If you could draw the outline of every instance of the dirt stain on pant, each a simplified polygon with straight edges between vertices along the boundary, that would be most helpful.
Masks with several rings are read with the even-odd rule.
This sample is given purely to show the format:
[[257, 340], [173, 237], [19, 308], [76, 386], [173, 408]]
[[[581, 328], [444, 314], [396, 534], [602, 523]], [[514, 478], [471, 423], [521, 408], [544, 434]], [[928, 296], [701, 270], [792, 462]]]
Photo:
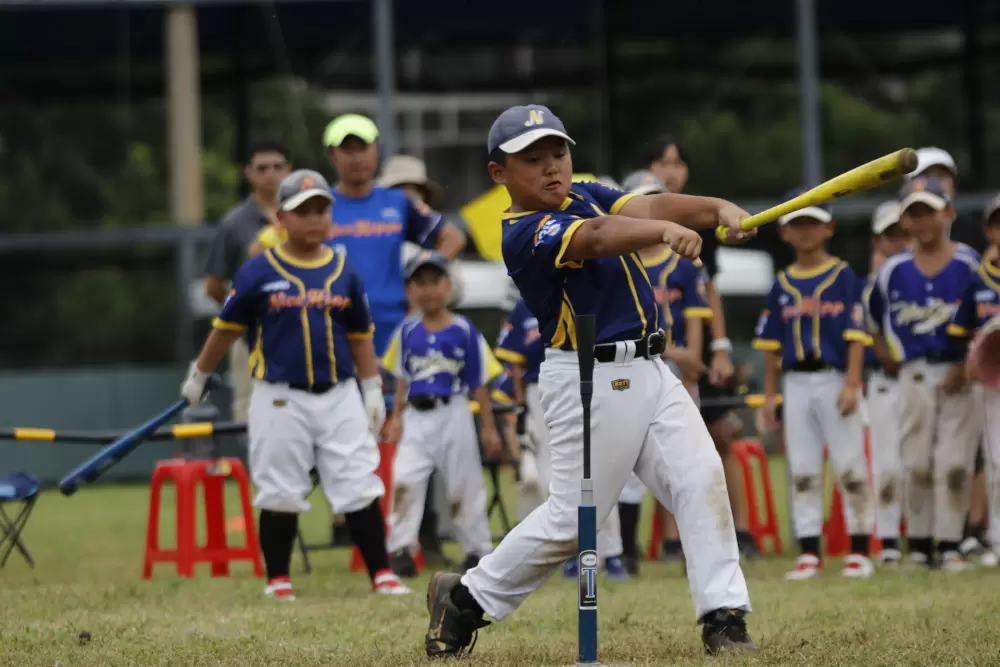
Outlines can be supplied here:
[[948, 493], [948, 501], [952, 508], [956, 510], [962, 509], [964, 499], [967, 495], [968, 479], [968, 474], [966, 470], [962, 468], [952, 468], [947, 472], [946, 479], [946, 486]]
[[794, 488], [797, 493], [807, 493], [811, 491], [816, 484], [816, 477], [808, 475], [800, 475], [793, 478], [793, 484]]
[[933, 482], [933, 478], [930, 470], [923, 469], [910, 472], [910, 484], [907, 486], [908, 508], [912, 513], [918, 513], [922, 511], [925, 502], [928, 498]]
[[879, 488], [879, 501], [881, 505], [886, 506], [893, 504], [896, 500], [897, 494], [897, 480], [894, 478], [890, 478]]
[[709, 505], [716, 517], [718, 530], [723, 537], [733, 533], [734, 527], [732, 509], [730, 504], [728, 490], [725, 478], [723, 467], [718, 465], [712, 475], [708, 490], [708, 499]]
[[403, 513], [405, 509], [409, 494], [408, 489], [405, 485], [397, 485], [394, 490], [392, 504], [392, 511], [397, 514]]

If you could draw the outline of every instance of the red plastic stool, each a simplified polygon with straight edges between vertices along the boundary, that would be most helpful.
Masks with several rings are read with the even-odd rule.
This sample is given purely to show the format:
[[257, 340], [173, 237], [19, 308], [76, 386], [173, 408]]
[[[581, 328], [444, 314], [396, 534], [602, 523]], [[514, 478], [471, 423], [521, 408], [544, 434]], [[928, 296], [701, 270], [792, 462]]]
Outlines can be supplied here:
[[[783, 547], [778, 524], [766, 452], [757, 440], [737, 440], [732, 443], [731, 450], [739, 463], [742, 471], [747, 502], [749, 530], [760, 550], [765, 551], [764, 538], [770, 538], [770, 552], [774, 554], [783, 554]], [[757, 460], [764, 499], [765, 520], [762, 522], [757, 496], [757, 487], [752, 464], [753, 459]]]
[[[749, 440], [739, 440], [732, 443], [731, 450], [741, 466], [748, 507], [749, 521], [749, 529], [759, 549], [764, 549], [763, 539], [768, 536], [771, 540], [771, 553], [783, 554], [783, 547], [778, 526], [767, 462], [766, 453], [757, 441]], [[657, 503], [654, 515], [648, 554], [649, 560], [657, 560], [659, 546], [662, 539], [662, 507]], [[757, 459], [763, 488], [766, 520], [763, 524], [760, 518], [760, 512], [757, 501], [756, 487], [752, 463], [752, 459]]]
[[[230, 561], [248, 560], [253, 563], [255, 575], [261, 578], [264, 574], [251, 503], [247, 473], [241, 461], [232, 457], [210, 460], [187, 460], [178, 458], [157, 462], [151, 481], [151, 495], [143, 570], [143, 579], [151, 579], [154, 562], [174, 562], [179, 576], [193, 577], [195, 563], [211, 562], [212, 576], [228, 576]], [[239, 484], [244, 523], [246, 544], [242, 547], [227, 546], [224, 501], [224, 480], [230, 476]], [[161, 491], [164, 483], [172, 480], [176, 489], [176, 549], [164, 549], [159, 547], [159, 524]], [[196, 494], [199, 483], [204, 487], [207, 536], [206, 546], [197, 547]]]
[[[389, 528], [388, 518], [391, 510], [391, 496], [393, 492], [393, 481], [392, 470], [396, 447], [391, 443], [379, 442], [380, 462], [376, 472], [383, 482], [385, 489], [385, 493], [380, 501], [383, 513], [386, 520], [386, 536], [388, 536]], [[350, 568], [352, 572], [366, 570], [365, 565], [359, 550], [354, 546]], [[418, 573], [423, 571], [424, 564], [422, 552], [418, 549], [414, 557], [415, 566]]]

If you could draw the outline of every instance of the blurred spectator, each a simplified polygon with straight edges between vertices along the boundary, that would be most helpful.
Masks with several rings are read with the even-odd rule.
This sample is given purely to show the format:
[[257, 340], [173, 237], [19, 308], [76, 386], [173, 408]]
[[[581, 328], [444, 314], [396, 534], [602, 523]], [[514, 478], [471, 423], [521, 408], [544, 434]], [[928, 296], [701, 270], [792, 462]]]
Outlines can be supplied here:
[[385, 164], [378, 182], [381, 187], [388, 188], [400, 188], [408, 195], [423, 202], [432, 209], [440, 210], [444, 202], [444, 192], [441, 186], [428, 178], [426, 165], [424, 161], [416, 157], [405, 155], [398, 155], [390, 158]]
[[[960, 551], [964, 556], [977, 555], [983, 552], [982, 544], [985, 532], [987, 507], [987, 484], [982, 443], [976, 453], [975, 474], [971, 487], [971, 503], [963, 533], [963, 540], [960, 546]], [[954, 159], [946, 150], [936, 147], [924, 147], [917, 150], [918, 160], [917, 168], [907, 177], [911, 179], [921, 175], [935, 178], [942, 182], [954, 201], [957, 200], [957, 186], [958, 170]], [[984, 253], [989, 246], [984, 235], [982, 219], [978, 213], [970, 212], [957, 217], [952, 224], [951, 240], [970, 246], [980, 253]]]
[[334, 223], [334, 242], [345, 247], [366, 288], [375, 326], [374, 340], [377, 354], [382, 355], [395, 328], [404, 318], [407, 310], [402, 277], [402, 250], [404, 240], [438, 251], [453, 260], [466, 245], [465, 235], [423, 201], [407, 196], [403, 190], [377, 186], [374, 181], [379, 157], [378, 138], [379, 132], [374, 122], [367, 117], [355, 114], [345, 114], [334, 119], [326, 128], [323, 139], [329, 161], [337, 172], [338, 182], [335, 188]]
[[[702, 401], [733, 396], [734, 367], [731, 360], [732, 344], [727, 336], [722, 301], [715, 285], [715, 278], [718, 268], [716, 254], [718, 243], [713, 229], [702, 232], [703, 242], [701, 258], [706, 274], [706, 300], [712, 310], [712, 319], [706, 327], [706, 339], [711, 342], [703, 347], [703, 361], [707, 371], [700, 379], [698, 393]], [[735, 431], [742, 431], [742, 424], [731, 410], [707, 407], [700, 410], [722, 459], [741, 552], [748, 557], [758, 553], [752, 537], [748, 530], [748, 518], [740, 466], [730, 451]], [[662, 134], [647, 144], [641, 156], [642, 162], [639, 167], [653, 173], [672, 193], [682, 193], [687, 183], [689, 174], [689, 157], [676, 135]], [[675, 522], [669, 512], [665, 512], [663, 556], [668, 559], [683, 558], [680, 541]]]
[[[227, 213], [220, 225], [207, 260], [205, 289], [208, 296], [221, 305], [226, 297], [228, 286], [240, 265], [247, 259], [250, 247], [260, 232], [276, 221], [278, 185], [291, 171], [288, 149], [282, 143], [273, 139], [260, 139], [251, 144], [243, 174], [252, 188], [251, 194]], [[230, 373], [233, 390], [232, 420], [246, 421], [250, 389], [249, 351], [246, 339], [239, 339], [230, 350]]]
[[[325, 129], [323, 140], [329, 162], [336, 170], [338, 181], [334, 189], [333, 228], [332, 242], [343, 246], [362, 280], [367, 294], [375, 327], [374, 342], [377, 356], [384, 355], [391, 336], [408, 312], [402, 273], [404, 240], [422, 247], [436, 249], [452, 261], [466, 244], [465, 235], [449, 223], [423, 200], [409, 196], [404, 190], [376, 185], [375, 178], [379, 157], [378, 128], [370, 118], [356, 114], [344, 114], [332, 120]], [[335, 520], [333, 542], [337, 544], [349, 539], [339, 517]], [[429, 193], [425, 166], [422, 185]], [[421, 176], [411, 171], [412, 175], [402, 180]]]
[[[957, 188], [958, 172], [956, 164], [950, 153], [943, 149], [936, 147], [924, 147], [917, 150], [918, 162], [917, 169], [906, 178], [911, 179], [921, 175], [932, 177], [941, 181], [952, 196], [953, 202], [958, 196]], [[980, 253], [986, 252], [987, 244], [982, 232], [982, 222], [978, 212], [970, 212], [958, 216], [952, 224], [951, 237], [953, 241], [963, 243], [970, 246]]]
[[[390, 158], [385, 164], [378, 182], [382, 188], [399, 188], [412, 198], [422, 202], [434, 210], [439, 209], [443, 203], [443, 187], [428, 178], [426, 165], [424, 161], [412, 156], [398, 155]], [[441, 508], [448, 507], [440, 475], [435, 469], [428, 480], [423, 516], [419, 530], [419, 539], [423, 549], [426, 564], [431, 567], [445, 567], [451, 565], [442, 552], [441, 530], [447, 531], [450, 525], [440, 525]], [[411, 314], [416, 308], [408, 297], [407, 302], [407, 314]], [[396, 386], [394, 381], [385, 385], [390, 388]], [[457, 288], [459, 283], [453, 279], [453, 285]]]

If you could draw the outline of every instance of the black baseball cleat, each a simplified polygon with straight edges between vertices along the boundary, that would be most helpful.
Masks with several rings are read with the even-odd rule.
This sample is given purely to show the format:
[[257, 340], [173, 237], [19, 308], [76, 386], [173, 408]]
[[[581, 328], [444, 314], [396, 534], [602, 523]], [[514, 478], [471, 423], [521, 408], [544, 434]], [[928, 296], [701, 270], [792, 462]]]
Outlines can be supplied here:
[[478, 566], [480, 559], [476, 554], [468, 554], [463, 561], [458, 567], [456, 571], [460, 574], [463, 574], [469, 570]]
[[752, 535], [747, 531], [737, 531], [737, 542], [741, 558], [751, 560], [762, 557], [762, 554], [758, 548]]
[[468, 609], [460, 609], [452, 600], [452, 592], [460, 583], [461, 575], [452, 573], [438, 572], [431, 577], [427, 594], [427, 605], [430, 616], [429, 625], [425, 640], [427, 656], [433, 658], [452, 656], [460, 656], [467, 652], [471, 653], [479, 629], [491, 624], [482, 618], [482, 614]]
[[748, 654], [755, 654], [760, 651], [751, 639], [747, 631], [744, 611], [735, 609], [719, 609], [705, 615], [699, 622], [703, 625], [702, 632], [703, 643], [707, 654], [714, 655], [721, 653]]
[[416, 564], [414, 559], [407, 549], [401, 549], [389, 555], [389, 564], [391, 569], [399, 576], [403, 578], [415, 578], [418, 574]]
[[639, 575], [639, 560], [637, 556], [631, 555], [623, 555], [620, 559], [629, 575], [634, 577]]

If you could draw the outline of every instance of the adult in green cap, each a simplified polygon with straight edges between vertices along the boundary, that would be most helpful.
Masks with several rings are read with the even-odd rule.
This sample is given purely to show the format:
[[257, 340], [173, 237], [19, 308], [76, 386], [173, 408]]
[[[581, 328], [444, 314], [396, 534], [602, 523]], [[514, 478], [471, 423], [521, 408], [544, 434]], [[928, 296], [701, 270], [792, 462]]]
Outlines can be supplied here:
[[[377, 354], [383, 356], [393, 333], [406, 317], [408, 309], [403, 278], [404, 242], [410, 242], [430, 250], [436, 250], [452, 261], [466, 245], [466, 235], [422, 200], [410, 196], [400, 187], [381, 187], [374, 182], [379, 160], [378, 128], [371, 119], [359, 114], [344, 114], [333, 119], [326, 128], [323, 138], [328, 160], [337, 173], [338, 181], [334, 191], [332, 238], [328, 243], [344, 247], [365, 287], [375, 328], [374, 343]], [[428, 502], [428, 516], [422, 535], [425, 562], [434, 562], [440, 548], [436, 541], [435, 521]], [[339, 532], [335, 529], [335, 544]]]

